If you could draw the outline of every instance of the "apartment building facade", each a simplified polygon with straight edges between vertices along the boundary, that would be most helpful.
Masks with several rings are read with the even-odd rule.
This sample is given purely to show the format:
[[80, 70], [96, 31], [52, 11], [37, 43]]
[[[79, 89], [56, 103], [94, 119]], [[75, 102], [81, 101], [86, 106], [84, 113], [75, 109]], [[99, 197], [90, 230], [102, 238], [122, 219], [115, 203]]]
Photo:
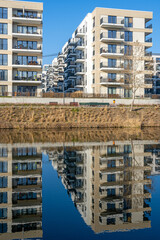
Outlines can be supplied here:
[[42, 239], [42, 172], [42, 158], [41, 149], [32, 145], [24, 144], [1, 144], [0, 147], [0, 239], [10, 240], [11, 239], [22, 239], [35, 238]]
[[43, 9], [43, 4], [35, 2], [12, 1], [8, 1], [0, 0], [0, 25], [1, 29], [0, 34], [0, 40], [1, 44], [0, 49], [0, 95], [25, 95], [25, 94], [32, 95], [40, 94], [41, 90], [42, 59], [42, 39], [43, 31], [42, 33]]
[[151, 175], [160, 174], [160, 162], [159, 158], [160, 150], [160, 146], [158, 142], [150, 140], [125, 140], [109, 141], [102, 144], [98, 143], [79, 143], [75, 146], [68, 146], [70, 145], [56, 147], [52, 150], [47, 151], [48, 155], [53, 167], [57, 172], [68, 194], [87, 225], [90, 226], [95, 233], [100, 233], [106, 231], [110, 232], [149, 228], [151, 227], [151, 209], [150, 205], [151, 197], [152, 181], [150, 178]]
[[[152, 12], [148, 12], [125, 10], [100, 8], [96, 8], [93, 12], [87, 15], [72, 35], [71, 39], [66, 43], [62, 49], [62, 53], [64, 56], [65, 65], [64, 72], [65, 92], [71, 92], [80, 91], [84, 93], [91, 93], [111, 95], [116, 95], [122, 97], [130, 97], [132, 93], [131, 88], [131, 84], [126, 81], [132, 78], [132, 71], [136, 69], [135, 67], [136, 63], [133, 57], [136, 52], [136, 44], [137, 42], [142, 50], [142, 54], [137, 71], [140, 72], [137, 76], [140, 80], [141, 85], [136, 92], [137, 96], [145, 96], [145, 89], [153, 87], [146, 80], [147, 76], [152, 74], [152, 71], [146, 67], [153, 58], [148, 50], [152, 45], [152, 38], [149, 36], [152, 32], [152, 25], [150, 22], [152, 19]], [[128, 64], [132, 65], [130, 71], [127, 71]]]

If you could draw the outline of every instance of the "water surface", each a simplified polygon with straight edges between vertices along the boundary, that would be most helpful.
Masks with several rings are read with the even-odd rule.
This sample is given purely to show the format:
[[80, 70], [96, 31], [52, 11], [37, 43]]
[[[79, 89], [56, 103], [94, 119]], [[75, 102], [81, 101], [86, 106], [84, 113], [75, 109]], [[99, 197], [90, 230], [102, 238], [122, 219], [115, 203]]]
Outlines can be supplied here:
[[159, 226], [160, 178], [160, 138], [159, 129], [146, 129], [144, 130], [97, 130], [61, 132], [45, 131], [1, 131], [0, 146], [0, 239], [54, 239], [58, 240], [63, 239], [79, 239], [84, 240], [93, 239], [145, 239], [158, 238]]

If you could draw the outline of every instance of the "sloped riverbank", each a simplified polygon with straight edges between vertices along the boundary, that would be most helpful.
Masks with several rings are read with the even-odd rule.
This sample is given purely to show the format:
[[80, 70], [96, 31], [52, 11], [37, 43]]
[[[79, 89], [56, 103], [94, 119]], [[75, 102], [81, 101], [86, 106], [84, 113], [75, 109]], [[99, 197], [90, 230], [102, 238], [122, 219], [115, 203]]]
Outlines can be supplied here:
[[131, 128], [154, 127], [160, 127], [160, 106], [135, 108], [135, 110], [131, 112], [129, 108], [123, 107], [110, 108], [108, 107], [67, 107], [56, 106], [26, 105], [8, 105], [2, 106], [1, 104], [0, 109], [0, 129], [18, 129], [22, 128], [27, 129], [60, 129], [83, 128]]

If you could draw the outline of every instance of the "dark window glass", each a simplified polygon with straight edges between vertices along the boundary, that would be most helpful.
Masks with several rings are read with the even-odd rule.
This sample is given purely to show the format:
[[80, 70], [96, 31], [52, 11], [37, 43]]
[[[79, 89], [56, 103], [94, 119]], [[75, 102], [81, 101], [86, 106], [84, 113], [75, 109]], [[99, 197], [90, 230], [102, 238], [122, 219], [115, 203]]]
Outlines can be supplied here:
[[7, 208], [0, 208], [0, 219], [6, 219], [7, 217]]
[[7, 19], [8, 17], [8, 9], [6, 8], [0, 8], [0, 18], [3, 19]]
[[0, 173], [7, 173], [8, 171], [8, 162], [2, 161], [0, 161]]
[[6, 23], [0, 23], [0, 34], [8, 34], [8, 24]]
[[116, 36], [117, 32], [113, 30], [109, 30], [108, 33], [108, 38], [116, 38]]
[[117, 60], [115, 59], [108, 59], [108, 66], [111, 67], [116, 67]]
[[132, 42], [133, 40], [133, 32], [127, 31], [125, 33], [125, 41], [127, 41]]
[[8, 180], [8, 178], [6, 177], [0, 177], [0, 188], [7, 188]]
[[115, 16], [108, 16], [108, 23], [111, 23], [116, 24], [117, 22], [117, 17]]
[[0, 70], [0, 81], [8, 81], [8, 70]]
[[7, 231], [7, 223], [0, 223], [0, 233], [6, 233]]
[[125, 45], [124, 47], [124, 51], [125, 55], [132, 55], [132, 46]]
[[0, 192], [0, 204], [3, 203], [7, 203], [7, 192]]
[[8, 157], [8, 149], [6, 148], [0, 148], [0, 157]]
[[0, 54], [0, 65], [6, 65], [4, 66], [8, 65], [8, 55], [6, 54]]
[[125, 25], [124, 23], [125, 27], [133, 27], [133, 18], [131, 17], [125, 17], [125, 22], [124, 20]]

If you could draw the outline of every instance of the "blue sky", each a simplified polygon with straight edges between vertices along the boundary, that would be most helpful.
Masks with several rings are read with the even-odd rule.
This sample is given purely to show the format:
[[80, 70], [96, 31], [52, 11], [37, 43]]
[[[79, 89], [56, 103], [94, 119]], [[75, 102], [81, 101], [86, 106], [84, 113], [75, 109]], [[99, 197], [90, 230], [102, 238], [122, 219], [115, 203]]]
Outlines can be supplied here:
[[[153, 0], [149, 1], [145, 0], [89, 0], [46, 0], [42, 1], [32, 0], [38, 2], [44, 2], [44, 41], [43, 54], [45, 55], [59, 52], [66, 41], [70, 38], [72, 33], [87, 14], [88, 12], [92, 12], [95, 7], [117, 8], [122, 9], [129, 9], [147, 11], [153, 11], [153, 36], [152, 34], [153, 40], [153, 46], [152, 50], [155, 54], [160, 52], [160, 0]], [[44, 58], [43, 64], [50, 63], [54, 57]]]

